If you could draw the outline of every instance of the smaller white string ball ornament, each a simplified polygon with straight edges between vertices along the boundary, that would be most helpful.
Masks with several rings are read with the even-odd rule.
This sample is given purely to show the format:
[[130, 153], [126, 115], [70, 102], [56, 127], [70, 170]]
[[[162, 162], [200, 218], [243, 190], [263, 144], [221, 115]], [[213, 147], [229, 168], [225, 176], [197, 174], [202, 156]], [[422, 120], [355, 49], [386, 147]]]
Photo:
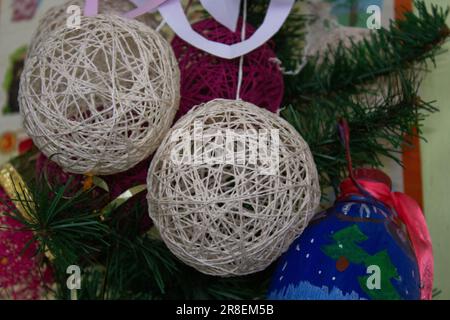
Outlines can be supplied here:
[[110, 175], [128, 170], [153, 153], [171, 126], [179, 105], [179, 71], [177, 62], [169, 43], [149, 27], [139, 22], [112, 15], [99, 15], [95, 17], [82, 17], [80, 30], [65, 28], [56, 30], [27, 58], [20, 84], [19, 101], [26, 131], [41, 151], [68, 172], [82, 174]]
[[353, 27], [347, 27], [339, 24], [336, 17], [333, 16], [332, 12], [333, 4], [326, 1], [313, 1], [307, 2], [306, 11], [311, 15], [316, 17], [311, 24], [307, 26], [307, 31], [305, 53], [306, 57], [320, 57], [319, 61], [322, 61], [323, 57], [330, 49], [335, 50], [340, 44], [345, 47], [349, 47], [353, 44], [370, 38], [371, 30], [365, 28]]
[[309, 147], [297, 131], [285, 120], [270, 112], [247, 102], [217, 99], [197, 107], [180, 119], [166, 136], [152, 160], [148, 177], [148, 191], [149, 213], [167, 246], [180, 260], [206, 274], [220, 276], [237, 276], [249, 274], [263, 270], [276, 260], [302, 232], [315, 212], [320, 200], [320, 190], [317, 171]]
[[[58, 29], [67, 27], [67, 23], [72, 21], [70, 11], [68, 14], [68, 8], [71, 6], [79, 6], [82, 15], [85, 4], [85, 0], [69, 0], [61, 4], [52, 7], [45, 12], [40, 20], [37, 28], [32, 38], [28, 52], [33, 52], [39, 44], [43, 41], [54, 31]], [[121, 15], [134, 9], [137, 7], [129, 0], [99, 0], [99, 14], [108, 14]], [[146, 14], [136, 18], [137, 20], [155, 29], [159, 24], [158, 18], [151, 14]]]

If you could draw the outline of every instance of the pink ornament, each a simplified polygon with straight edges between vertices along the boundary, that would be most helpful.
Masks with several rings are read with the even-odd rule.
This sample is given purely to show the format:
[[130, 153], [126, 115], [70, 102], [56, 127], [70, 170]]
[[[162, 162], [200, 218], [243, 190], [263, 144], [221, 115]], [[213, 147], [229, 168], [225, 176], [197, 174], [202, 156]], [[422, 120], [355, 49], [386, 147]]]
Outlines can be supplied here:
[[[172, 46], [179, 62], [181, 77], [181, 104], [177, 117], [184, 115], [193, 107], [199, 104], [207, 102], [216, 98], [235, 99], [237, 95], [240, 58], [229, 60], [216, 57], [192, 46], [177, 36], [172, 42]], [[274, 112], [278, 111], [282, 102], [284, 91], [284, 80], [275, 56], [271, 42], [266, 44], [244, 56], [243, 71], [243, 79], [240, 94], [241, 99]], [[241, 31], [242, 27], [242, 21], [238, 22], [237, 32], [233, 32], [213, 19], [207, 19], [196, 23], [192, 26], [194, 30], [210, 40], [230, 45], [242, 41]], [[255, 28], [246, 24], [246, 39], [255, 32]]]
[[51, 282], [52, 278], [50, 269], [42, 267], [39, 258], [36, 254], [37, 244], [33, 241], [25, 251], [25, 248], [33, 238], [33, 233], [30, 231], [23, 231], [24, 226], [19, 222], [14, 219], [4, 215], [5, 212], [10, 212], [13, 204], [8, 197], [2, 188], [0, 188], [0, 299], [29, 300], [35, 300], [43, 298], [45, 291], [45, 285]]

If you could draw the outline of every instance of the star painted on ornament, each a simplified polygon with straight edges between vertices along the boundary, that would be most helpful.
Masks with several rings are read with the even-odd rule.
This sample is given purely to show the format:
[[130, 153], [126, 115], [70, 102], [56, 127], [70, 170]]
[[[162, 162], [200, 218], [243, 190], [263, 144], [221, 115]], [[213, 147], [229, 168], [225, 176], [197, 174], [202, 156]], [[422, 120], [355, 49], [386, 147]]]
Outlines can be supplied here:
[[297, 243], [296, 250], [296, 251], [300, 251], [300, 247]]
[[314, 243], [315, 239], [313, 237], [310, 241], [311, 244]]
[[285, 263], [282, 268], [282, 270], [283, 272], [286, 268], [288, 264], [288, 262], [285, 262]]
[[310, 256], [309, 252], [307, 255], [306, 253], [306, 255], [307, 260]]

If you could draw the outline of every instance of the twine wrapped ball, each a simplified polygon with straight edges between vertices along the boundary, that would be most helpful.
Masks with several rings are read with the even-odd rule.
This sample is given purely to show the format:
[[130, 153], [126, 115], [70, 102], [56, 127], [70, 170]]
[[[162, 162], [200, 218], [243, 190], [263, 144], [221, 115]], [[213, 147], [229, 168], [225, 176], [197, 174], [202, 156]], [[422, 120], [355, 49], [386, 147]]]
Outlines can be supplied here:
[[[29, 49], [30, 53], [34, 51], [38, 45], [42, 42], [55, 30], [67, 27], [67, 22], [70, 18], [71, 14], [67, 12], [68, 8], [73, 5], [78, 6], [82, 12], [85, 5], [85, 0], [70, 0], [58, 5], [54, 6], [44, 13], [32, 38]], [[133, 10], [135, 7], [131, 1], [127, 0], [99, 0], [99, 13], [104, 14], [112, 14], [119, 15]], [[137, 20], [155, 29], [159, 24], [159, 22], [155, 16], [150, 14], [146, 14], [137, 18]]]
[[[278, 258], [304, 229], [313, 215], [319, 203], [320, 193], [317, 171], [309, 147], [296, 130], [283, 119], [272, 113], [247, 102], [217, 99], [195, 108], [178, 121], [164, 140], [153, 158], [148, 177], [148, 196], [150, 216], [167, 246], [180, 260], [206, 274], [220, 276], [237, 276], [249, 274], [263, 270]], [[263, 141], [264, 132], [274, 132], [278, 135], [279, 147], [265, 150], [272, 150], [271, 155], [279, 155], [279, 161], [273, 172], [263, 171], [271, 165], [264, 164], [263, 148], [259, 148], [255, 159], [255, 144]], [[204, 155], [224, 155], [214, 161]], [[234, 140], [219, 139], [222, 136], [234, 136]], [[273, 147], [277, 137], [268, 139]], [[258, 132], [258, 142], [252, 133]], [[234, 154], [234, 161], [229, 161], [229, 156]]]
[[21, 79], [19, 101], [26, 131], [41, 151], [69, 173], [108, 175], [128, 170], [153, 153], [170, 127], [179, 106], [179, 71], [175, 57], [168, 43], [152, 29], [139, 22], [111, 15], [99, 15], [95, 17], [82, 17], [81, 29], [58, 29], [35, 50], [34, 54], [28, 57]]
[[[172, 40], [172, 47], [179, 62], [181, 77], [181, 98], [180, 109], [177, 117], [184, 115], [195, 106], [218, 98], [235, 99], [237, 95], [240, 58], [228, 60], [216, 57], [192, 46], [177, 36]], [[277, 112], [281, 105], [284, 93], [284, 80], [273, 50], [273, 46], [270, 42], [244, 56], [243, 67], [243, 79], [240, 94], [241, 99], [267, 109], [273, 112]], [[213, 19], [207, 19], [192, 25], [193, 29], [206, 38], [213, 41], [230, 45], [241, 42], [242, 21], [239, 21], [236, 33], [231, 31]], [[255, 28], [247, 23], [246, 28], [246, 38], [248, 38], [255, 32]]]

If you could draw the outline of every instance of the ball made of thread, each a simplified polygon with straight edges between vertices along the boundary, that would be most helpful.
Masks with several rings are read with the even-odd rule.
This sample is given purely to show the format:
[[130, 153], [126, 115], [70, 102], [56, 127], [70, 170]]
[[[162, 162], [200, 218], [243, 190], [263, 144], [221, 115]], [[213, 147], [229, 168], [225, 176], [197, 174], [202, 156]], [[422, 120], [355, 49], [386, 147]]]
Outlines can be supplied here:
[[[85, 0], [70, 0], [52, 7], [45, 12], [40, 20], [32, 38], [29, 48], [29, 52], [31, 53], [35, 50], [39, 43], [43, 42], [53, 31], [62, 28], [67, 28], [68, 21], [71, 21], [71, 13], [67, 13], [70, 6], [77, 6], [80, 10], [82, 15], [85, 4]], [[99, 13], [104, 14], [108, 14], [121, 15], [134, 9], [135, 7], [131, 1], [127, 0], [99, 0]], [[137, 20], [153, 28], [156, 28], [160, 22], [156, 19], [154, 15], [146, 14], [136, 18]]]
[[26, 131], [38, 148], [67, 172], [80, 174], [111, 175], [130, 169], [153, 153], [172, 124], [179, 105], [179, 69], [170, 45], [157, 33], [142, 23], [112, 15], [98, 15], [94, 17], [82, 17], [81, 29], [57, 29], [27, 58], [20, 85], [19, 101]]
[[[179, 62], [181, 77], [181, 97], [180, 108], [177, 117], [182, 116], [195, 106], [217, 98], [236, 99], [238, 90], [238, 79], [240, 63], [240, 58], [230, 60], [217, 57], [203, 51], [192, 46], [180, 38], [176, 36], [172, 42], [172, 47]], [[271, 42], [265, 44], [244, 56], [242, 86], [239, 93], [241, 99], [267, 109], [275, 113], [280, 109], [284, 93], [284, 80]], [[234, 33], [213, 19], [207, 19], [196, 23], [192, 27], [195, 31], [212, 41], [230, 45], [241, 42], [242, 38], [241, 31], [243, 22], [239, 20], [238, 27]], [[255, 33], [255, 28], [246, 23], [246, 39]]]
[[[264, 109], [243, 101], [217, 99], [195, 108], [179, 120], [165, 138], [154, 156], [148, 175], [148, 191], [149, 213], [162, 238], [168, 247], [180, 260], [206, 274], [218, 276], [237, 276], [249, 274], [265, 269], [283, 253], [307, 225], [319, 204], [320, 192], [317, 171], [309, 147], [297, 131], [283, 119]], [[198, 132], [199, 123], [203, 126], [203, 133], [216, 133], [231, 130], [237, 134], [278, 130], [279, 149], [272, 152], [278, 152], [279, 160], [274, 172], [262, 173], [260, 149], [257, 162], [251, 160], [253, 138], [234, 141], [231, 145], [241, 145], [245, 162], [220, 161], [216, 162], [189, 160], [184, 151], [199, 150], [197, 141], [203, 141], [202, 148], [216, 154], [221, 153], [219, 140], [193, 138]], [[185, 154], [175, 162], [180, 153]]]

